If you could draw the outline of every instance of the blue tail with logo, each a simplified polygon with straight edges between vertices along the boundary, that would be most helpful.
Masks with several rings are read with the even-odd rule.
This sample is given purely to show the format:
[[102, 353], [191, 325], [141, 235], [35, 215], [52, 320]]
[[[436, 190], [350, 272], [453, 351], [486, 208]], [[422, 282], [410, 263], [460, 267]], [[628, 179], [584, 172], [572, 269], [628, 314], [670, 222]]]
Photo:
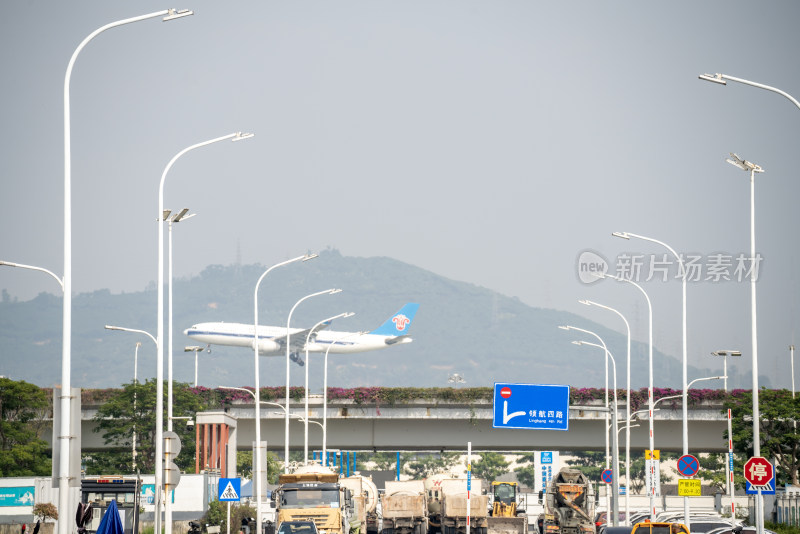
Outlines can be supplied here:
[[395, 336], [400, 336], [407, 335], [410, 329], [410, 326], [419, 306], [419, 303], [408, 303], [378, 328], [369, 333], [374, 335]]

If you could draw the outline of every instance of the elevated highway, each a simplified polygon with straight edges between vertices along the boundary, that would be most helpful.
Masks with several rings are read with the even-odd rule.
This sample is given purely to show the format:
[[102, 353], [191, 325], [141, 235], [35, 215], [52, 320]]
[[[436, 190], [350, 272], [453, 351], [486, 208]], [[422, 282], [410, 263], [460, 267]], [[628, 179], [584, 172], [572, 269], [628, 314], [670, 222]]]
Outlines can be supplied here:
[[[474, 450], [513, 451], [540, 450], [605, 450], [605, 414], [596, 410], [603, 407], [603, 402], [569, 408], [569, 431], [492, 429], [492, 401], [475, 401], [469, 404], [431, 400], [412, 400], [393, 405], [359, 404], [352, 401], [336, 400], [327, 402], [328, 449], [355, 450], [464, 450], [469, 440]], [[689, 407], [689, 449], [693, 452], [725, 452], [728, 446], [723, 434], [727, 427], [720, 403], [705, 403]], [[682, 452], [682, 416], [680, 404], [661, 403], [654, 421], [655, 445], [659, 450]], [[251, 402], [228, 405], [223, 411], [237, 420], [237, 443], [240, 450], [248, 450], [255, 439], [254, 406]], [[261, 436], [268, 442], [268, 450], [282, 450], [284, 445], [284, 419], [282, 408], [262, 404]], [[95, 450], [105, 448], [101, 434], [93, 432], [96, 407], [85, 406], [82, 412], [82, 450]], [[648, 421], [645, 417], [635, 423], [641, 426], [631, 429], [631, 449], [640, 451], [648, 448]], [[303, 449], [304, 424], [293, 417], [290, 423], [290, 449]], [[322, 395], [310, 397], [308, 414], [311, 420], [322, 422]], [[322, 430], [318, 425], [309, 423], [309, 450], [321, 450]], [[303, 417], [303, 401], [290, 404], [290, 413]], [[619, 411], [620, 428], [624, 425], [625, 410], [622, 404]], [[624, 431], [620, 431], [620, 445], [624, 444]], [[174, 424], [186, 424], [179, 420]]]

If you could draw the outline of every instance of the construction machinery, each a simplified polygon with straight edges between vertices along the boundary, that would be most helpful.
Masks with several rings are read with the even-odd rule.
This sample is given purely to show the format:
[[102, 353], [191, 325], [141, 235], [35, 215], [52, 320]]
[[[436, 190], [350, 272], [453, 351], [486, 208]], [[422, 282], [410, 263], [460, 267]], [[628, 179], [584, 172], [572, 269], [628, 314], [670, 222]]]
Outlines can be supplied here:
[[488, 530], [489, 534], [526, 534], [527, 530], [527, 517], [524, 510], [519, 506], [518, 495], [518, 484], [515, 482], [503, 482], [495, 481], [491, 483], [492, 495], [492, 506], [488, 520]]
[[428, 509], [424, 482], [420, 480], [412, 480], [408, 481], [386, 481], [385, 491], [381, 498], [383, 525], [382, 534], [428, 534]]
[[277, 511], [277, 524], [289, 521], [313, 521], [320, 534], [350, 534], [350, 522], [354, 517], [354, 506], [351, 491], [340, 484], [338, 474], [329, 468], [316, 465], [300, 467], [293, 473], [281, 474], [279, 478], [279, 486], [273, 494]]
[[596, 528], [593, 521], [594, 511], [594, 490], [590, 481], [581, 471], [563, 467], [553, 478], [547, 488], [546, 492], [543, 534], [595, 534]]

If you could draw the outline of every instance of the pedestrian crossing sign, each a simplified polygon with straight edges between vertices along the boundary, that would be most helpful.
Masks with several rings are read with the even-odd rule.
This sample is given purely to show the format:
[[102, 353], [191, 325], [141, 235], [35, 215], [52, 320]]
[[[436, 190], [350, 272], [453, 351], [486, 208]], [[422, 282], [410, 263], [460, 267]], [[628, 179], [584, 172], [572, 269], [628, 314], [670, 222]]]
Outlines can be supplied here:
[[218, 500], [222, 502], [239, 502], [241, 494], [241, 478], [220, 478], [218, 484]]

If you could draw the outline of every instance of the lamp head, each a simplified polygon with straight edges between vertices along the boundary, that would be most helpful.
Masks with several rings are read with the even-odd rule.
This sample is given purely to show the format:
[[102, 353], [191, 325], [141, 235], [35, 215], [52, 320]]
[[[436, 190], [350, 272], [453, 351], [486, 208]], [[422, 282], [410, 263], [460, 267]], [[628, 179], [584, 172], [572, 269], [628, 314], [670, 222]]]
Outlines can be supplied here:
[[254, 137], [254, 133], [247, 133], [237, 132], [235, 136], [232, 139], [233, 142], [235, 142], [247, 139]]
[[713, 75], [709, 74], [702, 74], [698, 76], [699, 79], [722, 85], [727, 85], [727, 81], [722, 78], [722, 74], [717, 73]]
[[201, 346], [186, 346], [184, 349], [185, 352], [199, 352], [205, 349]]
[[120, 328], [115, 326], [107, 325], [106, 324], [104, 328], [108, 330], [120, 330]]
[[583, 343], [582, 341], [574, 340], [570, 343], [577, 345], [583, 345]]
[[760, 173], [765, 171], [761, 167], [748, 161], [741, 158], [735, 153], [730, 153], [730, 158], [726, 159], [727, 162], [743, 170], [748, 171], [756, 172]]
[[166, 22], [180, 18], [181, 18], [195, 14], [193, 12], [187, 9], [180, 9], [170, 8], [167, 15], [162, 20]]
[[342, 289], [338, 289], [339, 288], [335, 289], [330, 289], [328, 293], [332, 295], [335, 294], [342, 292]]
[[318, 254], [314, 253], [309, 253], [304, 256], [302, 260], [304, 262], [318, 257]]
[[562, 325], [561, 325], [557, 328], [564, 330], [570, 330], [571, 328], [570, 326]]
[[190, 218], [196, 215], [195, 213], [187, 215], [189, 208], [183, 208], [180, 212], [172, 216], [169, 220], [170, 222], [175, 223], [179, 222], [186, 219]]
[[612, 236], [622, 238], [628, 240], [630, 239], [630, 235], [626, 232], [612, 232]]
[[717, 351], [713, 351], [711, 354], [715, 356], [734, 356], [734, 357], [738, 356], [742, 356], [742, 355], [741, 351], [735, 350], [719, 350]]
[[586, 299], [579, 299], [578, 302], [585, 305], [591, 305], [594, 304], [590, 301]]

